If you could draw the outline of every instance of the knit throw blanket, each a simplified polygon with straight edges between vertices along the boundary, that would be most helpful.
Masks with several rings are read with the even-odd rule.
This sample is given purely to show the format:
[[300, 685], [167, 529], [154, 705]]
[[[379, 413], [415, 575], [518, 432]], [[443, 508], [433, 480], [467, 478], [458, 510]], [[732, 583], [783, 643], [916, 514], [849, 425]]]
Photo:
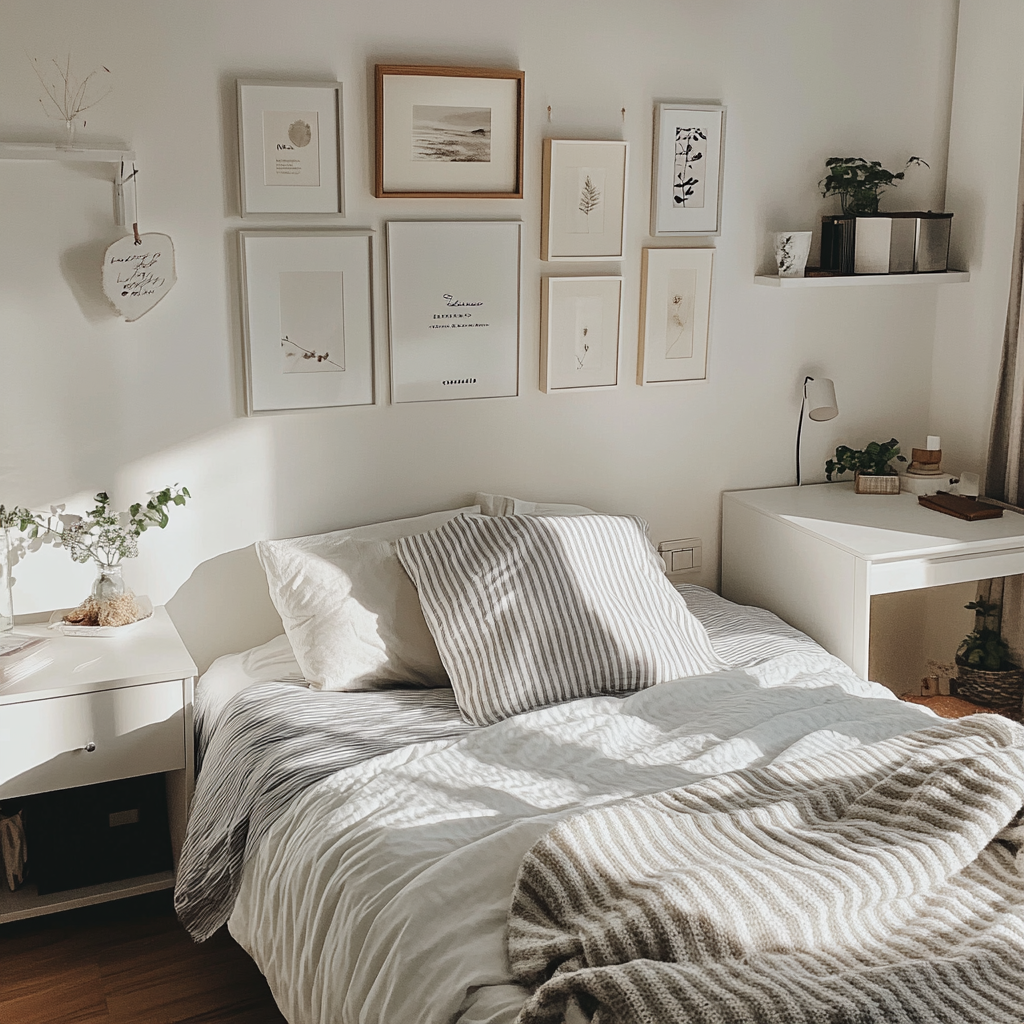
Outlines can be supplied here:
[[583, 1014], [598, 1024], [1020, 1024], [1024, 1019], [1024, 830], [1019, 819], [1024, 798], [1024, 727], [987, 714], [944, 724], [879, 743], [718, 777], [687, 787], [625, 801], [563, 820], [531, 849], [519, 872], [509, 918], [508, 952], [515, 979], [533, 990], [518, 1019], [519, 1024], [551, 1024]]

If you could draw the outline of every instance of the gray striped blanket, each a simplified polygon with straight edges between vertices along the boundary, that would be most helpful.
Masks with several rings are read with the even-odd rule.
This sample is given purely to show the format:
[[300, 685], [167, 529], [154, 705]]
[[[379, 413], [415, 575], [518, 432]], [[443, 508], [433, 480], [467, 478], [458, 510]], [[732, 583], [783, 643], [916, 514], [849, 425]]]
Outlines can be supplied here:
[[565, 819], [534, 846], [520, 869], [509, 919], [508, 952], [515, 978], [534, 990], [518, 1019], [521, 1024], [560, 1023], [569, 1006], [604, 1024], [1017, 1024], [1024, 1018], [1024, 853], [1017, 853], [1022, 830], [1012, 825], [1024, 802], [1024, 728], [994, 716], [977, 716], [849, 750], [720, 776], [685, 788], [632, 799]]

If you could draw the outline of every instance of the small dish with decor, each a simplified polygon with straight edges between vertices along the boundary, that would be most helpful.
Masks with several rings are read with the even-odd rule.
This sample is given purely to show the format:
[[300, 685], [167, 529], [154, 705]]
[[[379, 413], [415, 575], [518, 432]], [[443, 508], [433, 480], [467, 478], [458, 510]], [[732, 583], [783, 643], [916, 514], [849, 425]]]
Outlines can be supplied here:
[[855, 492], [861, 494], [900, 494], [900, 477], [891, 464], [893, 461], [906, 462], [906, 458], [900, 454], [900, 446], [897, 439], [892, 438], [886, 442], [872, 441], [863, 449], [854, 449], [842, 444], [836, 448], [835, 457], [827, 460], [825, 465], [827, 481], [832, 481], [834, 474], [838, 477], [847, 472], [854, 472]]
[[77, 609], [55, 611], [50, 617], [48, 625], [50, 629], [58, 630], [63, 636], [82, 637], [111, 637], [123, 635], [153, 616], [153, 607], [150, 597], [132, 595], [133, 613], [138, 615], [132, 621], [117, 625], [99, 624], [98, 615], [85, 615], [78, 621], [69, 620], [68, 615], [81, 614], [81, 609], [91, 603], [89, 598]]

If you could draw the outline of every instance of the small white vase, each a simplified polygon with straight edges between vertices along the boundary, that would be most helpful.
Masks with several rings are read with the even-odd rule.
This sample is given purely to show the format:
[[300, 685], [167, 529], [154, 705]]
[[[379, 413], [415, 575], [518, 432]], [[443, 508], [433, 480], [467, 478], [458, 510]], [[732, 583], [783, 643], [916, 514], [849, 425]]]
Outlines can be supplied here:
[[775, 256], [778, 266], [779, 277], [803, 277], [810, 249], [812, 235], [812, 231], [794, 231], [775, 233]]

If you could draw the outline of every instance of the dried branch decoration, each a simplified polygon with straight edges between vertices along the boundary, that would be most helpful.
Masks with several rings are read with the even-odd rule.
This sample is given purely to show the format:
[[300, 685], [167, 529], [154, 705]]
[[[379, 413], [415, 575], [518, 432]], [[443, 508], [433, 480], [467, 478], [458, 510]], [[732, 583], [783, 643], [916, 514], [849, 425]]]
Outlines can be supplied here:
[[[44, 90], [46, 97], [61, 120], [72, 123], [83, 113], [102, 101], [112, 91], [113, 85], [109, 86], [102, 94], [93, 98], [89, 94], [90, 84], [95, 76], [102, 74], [111, 75], [110, 69], [102, 65], [92, 71], [83, 79], [76, 81], [71, 72], [71, 57], [69, 53], [63, 66], [55, 59], [50, 60], [57, 75], [48, 81], [40, 68], [40, 61], [36, 58], [31, 58], [33, 68]], [[40, 103], [50, 116], [46, 100], [40, 98]]]

